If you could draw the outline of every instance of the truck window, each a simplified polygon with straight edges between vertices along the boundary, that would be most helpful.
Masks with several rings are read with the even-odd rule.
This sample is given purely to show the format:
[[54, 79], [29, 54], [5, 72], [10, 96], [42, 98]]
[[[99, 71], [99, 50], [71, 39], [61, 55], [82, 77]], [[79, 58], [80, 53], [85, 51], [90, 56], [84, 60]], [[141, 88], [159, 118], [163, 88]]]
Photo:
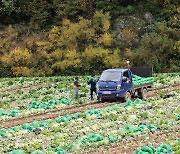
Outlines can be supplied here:
[[99, 80], [100, 81], [111, 81], [116, 82], [120, 81], [121, 77], [121, 72], [103, 72]]
[[126, 71], [123, 73], [123, 77], [125, 77], [129, 78], [129, 74], [128, 71]]

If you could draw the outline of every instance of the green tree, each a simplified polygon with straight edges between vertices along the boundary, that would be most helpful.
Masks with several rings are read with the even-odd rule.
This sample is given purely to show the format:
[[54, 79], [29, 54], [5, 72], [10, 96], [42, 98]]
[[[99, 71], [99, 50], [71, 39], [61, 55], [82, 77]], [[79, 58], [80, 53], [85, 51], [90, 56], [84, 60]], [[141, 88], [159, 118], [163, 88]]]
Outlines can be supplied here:
[[81, 16], [82, 16], [86, 7], [85, 4], [84, 0], [53, 0], [52, 3], [53, 7], [54, 21], [56, 25], [61, 25], [62, 20], [66, 18], [67, 19], [74, 21], [77, 21], [80, 15]]
[[170, 60], [175, 58], [174, 55], [175, 57], [174, 45], [173, 40], [168, 38], [167, 35], [160, 35], [154, 32], [151, 33], [147, 34], [145, 34], [144, 37], [143, 37], [141, 46], [137, 49], [134, 50], [133, 57], [133, 63], [137, 66], [152, 66], [155, 72], [160, 72], [169, 70], [171, 66]]

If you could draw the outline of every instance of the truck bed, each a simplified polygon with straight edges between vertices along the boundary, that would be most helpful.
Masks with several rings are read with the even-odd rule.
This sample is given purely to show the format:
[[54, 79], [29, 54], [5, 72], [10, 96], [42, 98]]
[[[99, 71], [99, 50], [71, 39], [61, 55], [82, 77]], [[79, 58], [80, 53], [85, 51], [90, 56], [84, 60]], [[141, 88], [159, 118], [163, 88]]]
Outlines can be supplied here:
[[146, 88], [145, 87], [148, 89], [151, 89], [153, 85], [153, 81], [152, 83], [145, 84], [137, 86], [136, 87], [133, 83], [134, 89], [133, 87], [134, 90], [142, 88]]

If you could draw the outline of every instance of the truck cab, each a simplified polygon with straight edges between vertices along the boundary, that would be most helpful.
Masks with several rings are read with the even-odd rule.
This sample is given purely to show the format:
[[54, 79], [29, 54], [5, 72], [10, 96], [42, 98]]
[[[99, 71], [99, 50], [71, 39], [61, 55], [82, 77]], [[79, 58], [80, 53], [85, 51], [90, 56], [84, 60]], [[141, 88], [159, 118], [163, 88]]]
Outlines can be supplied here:
[[[151, 89], [152, 87], [153, 80], [152, 77], [152, 71], [153, 71], [151, 67], [133, 67], [129, 68], [120, 69], [122, 68], [109, 69], [104, 71], [103, 71], [97, 83], [97, 88], [96, 86], [97, 91], [97, 95], [98, 99], [102, 101], [112, 99], [118, 99], [123, 98], [124, 101], [130, 100], [132, 96], [137, 96], [141, 98], [142, 99], [146, 99], [147, 95], [147, 91]], [[136, 76], [144, 81], [139, 84], [136, 83], [138, 82], [134, 82], [136, 77]]]
[[128, 95], [132, 93], [133, 89], [132, 74], [130, 69], [122, 69], [119, 68], [115, 69], [110, 69], [103, 71], [98, 81], [97, 86], [97, 93], [98, 99], [102, 100], [111, 99], [116, 99], [128, 97], [127, 99], [130, 99], [130, 96], [126, 96], [128, 91]]

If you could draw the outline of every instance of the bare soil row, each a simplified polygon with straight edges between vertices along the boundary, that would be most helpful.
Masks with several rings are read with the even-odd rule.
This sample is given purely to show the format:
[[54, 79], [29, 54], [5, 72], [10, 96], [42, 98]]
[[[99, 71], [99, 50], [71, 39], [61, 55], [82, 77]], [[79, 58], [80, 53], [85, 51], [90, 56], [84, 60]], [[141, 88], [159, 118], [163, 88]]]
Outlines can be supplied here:
[[[0, 128], [8, 128], [19, 125], [26, 123], [27, 123], [37, 120], [35, 121], [49, 119], [53, 119], [59, 116], [63, 116], [67, 114], [72, 114], [77, 112], [81, 112], [86, 110], [89, 109], [95, 109], [110, 106], [119, 103], [123, 103], [121, 102], [105, 102], [103, 103], [96, 101], [93, 102], [91, 102], [79, 105], [69, 106], [71, 107], [66, 107], [62, 109], [54, 110], [42, 113], [41, 113], [30, 115], [26, 117], [16, 118], [11, 120], [7, 120], [3, 122], [0, 123]], [[151, 97], [159, 95], [160, 93], [167, 94], [172, 91], [174, 91], [180, 89], [180, 84], [176, 85], [173, 85], [168, 87], [162, 88], [161, 89], [161, 90], [156, 89], [148, 93], [148, 97]]]
[[35, 88], [44, 87], [49, 85], [53, 83], [54, 82], [45, 82], [47, 83], [42, 83], [31, 85], [27, 85], [22, 87], [18, 87], [7, 89], [0, 90], [0, 93], [5, 93], [3, 92], [10, 93], [20, 90], [27, 90], [31, 88]]
[[178, 127], [179, 128], [174, 128], [167, 130], [162, 131], [158, 131], [152, 134], [141, 136], [140, 136], [137, 138], [124, 140], [121, 142], [117, 144], [117, 143], [109, 146], [101, 147], [87, 152], [84, 154], [92, 154], [90, 153], [97, 154], [131, 154], [137, 149], [143, 146], [150, 145], [157, 147], [161, 144], [169, 142], [167, 141], [170, 140], [176, 140], [180, 138], [180, 128]]

